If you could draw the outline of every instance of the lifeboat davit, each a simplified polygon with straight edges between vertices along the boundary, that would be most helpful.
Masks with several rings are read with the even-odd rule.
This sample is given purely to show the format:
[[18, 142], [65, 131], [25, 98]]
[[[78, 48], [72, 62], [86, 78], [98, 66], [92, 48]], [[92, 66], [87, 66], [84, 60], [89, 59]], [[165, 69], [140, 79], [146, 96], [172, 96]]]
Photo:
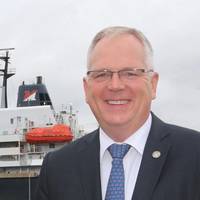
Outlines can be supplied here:
[[73, 137], [73, 135], [71, 131], [70, 127], [67, 126], [63, 124], [57, 124], [51, 127], [37, 128], [35, 128], [30, 130], [26, 133], [25, 137], [27, 142], [32, 143], [43, 143], [60, 142], [68, 142], [72, 141]]

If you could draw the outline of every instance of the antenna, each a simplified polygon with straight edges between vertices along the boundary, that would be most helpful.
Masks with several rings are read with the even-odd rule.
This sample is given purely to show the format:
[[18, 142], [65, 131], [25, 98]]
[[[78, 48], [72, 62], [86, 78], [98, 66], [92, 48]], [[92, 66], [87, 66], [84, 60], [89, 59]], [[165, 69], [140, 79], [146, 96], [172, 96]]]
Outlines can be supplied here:
[[8, 51], [16, 49], [14, 48], [2, 48], [4, 49], [0, 49], [0, 51]]
[[10, 57], [9, 56], [9, 52], [10, 50], [14, 50], [14, 48], [3, 48], [5, 49], [0, 49], [0, 51], [6, 51], [6, 55], [4, 56], [0, 56], [0, 60], [3, 60], [5, 62], [5, 66], [4, 69], [0, 69], [0, 76], [3, 76], [2, 95], [1, 100], [1, 108], [6, 108], [8, 107], [7, 96], [7, 79], [14, 75], [16, 73], [13, 71], [9, 71], [8, 73], [8, 65]]

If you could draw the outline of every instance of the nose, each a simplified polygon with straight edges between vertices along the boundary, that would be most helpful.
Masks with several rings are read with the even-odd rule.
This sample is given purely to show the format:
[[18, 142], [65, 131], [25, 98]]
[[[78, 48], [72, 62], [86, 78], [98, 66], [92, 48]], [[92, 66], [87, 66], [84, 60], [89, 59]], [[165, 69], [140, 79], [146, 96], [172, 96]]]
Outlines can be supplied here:
[[111, 78], [108, 84], [108, 89], [113, 90], [115, 91], [124, 89], [125, 86], [123, 82], [120, 78], [118, 73], [113, 73]]

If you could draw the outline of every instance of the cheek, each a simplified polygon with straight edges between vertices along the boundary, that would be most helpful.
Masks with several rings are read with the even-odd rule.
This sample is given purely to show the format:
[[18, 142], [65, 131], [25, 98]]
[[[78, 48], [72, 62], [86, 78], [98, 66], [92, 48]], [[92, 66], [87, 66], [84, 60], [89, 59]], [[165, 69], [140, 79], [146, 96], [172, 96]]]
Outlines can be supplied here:
[[143, 87], [144, 93], [147, 97], [152, 98], [154, 91], [153, 86], [150, 79], [147, 78], [144, 83]]
[[97, 88], [94, 86], [96, 85], [91, 82], [86, 80], [84, 80], [84, 85], [85, 99], [86, 103], [90, 104], [94, 101], [96, 94]]
[[153, 92], [152, 88], [149, 84], [145, 91], [145, 93], [146, 101], [151, 102], [151, 100], [152, 100], [154, 95]]
[[149, 80], [144, 80], [141, 82], [135, 83], [134, 87], [132, 87], [132, 94], [135, 94], [135, 96], [139, 101], [140, 104], [145, 101], [151, 101], [153, 93], [152, 95], [152, 88]]
[[99, 88], [97, 87], [95, 87], [91, 85], [89, 86], [88, 87], [86, 93], [86, 100], [88, 104], [93, 105], [97, 102], [100, 97], [101, 92]]

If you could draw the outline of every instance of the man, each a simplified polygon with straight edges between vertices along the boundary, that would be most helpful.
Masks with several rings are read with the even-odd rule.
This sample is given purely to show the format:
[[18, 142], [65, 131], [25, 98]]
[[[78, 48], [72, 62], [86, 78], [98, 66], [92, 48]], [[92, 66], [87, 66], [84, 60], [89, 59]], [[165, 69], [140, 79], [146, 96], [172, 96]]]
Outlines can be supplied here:
[[[103, 30], [97, 34], [93, 40], [88, 52], [87, 75], [83, 80], [86, 100], [100, 125], [100, 128], [76, 141], [57, 151], [49, 153], [45, 158], [41, 172], [39, 185], [37, 193], [37, 200], [109, 200], [113, 199], [128, 200], [200, 200], [200, 134], [192, 130], [164, 123], [151, 112], [151, 102], [156, 96], [156, 91], [158, 79], [158, 75], [153, 68], [153, 52], [150, 44], [144, 35], [140, 32], [134, 29], [125, 27], [111, 27]], [[125, 148], [125, 144], [127, 149], [122, 158], [113, 156], [112, 147]], [[118, 161], [118, 165], [114, 164]]]

